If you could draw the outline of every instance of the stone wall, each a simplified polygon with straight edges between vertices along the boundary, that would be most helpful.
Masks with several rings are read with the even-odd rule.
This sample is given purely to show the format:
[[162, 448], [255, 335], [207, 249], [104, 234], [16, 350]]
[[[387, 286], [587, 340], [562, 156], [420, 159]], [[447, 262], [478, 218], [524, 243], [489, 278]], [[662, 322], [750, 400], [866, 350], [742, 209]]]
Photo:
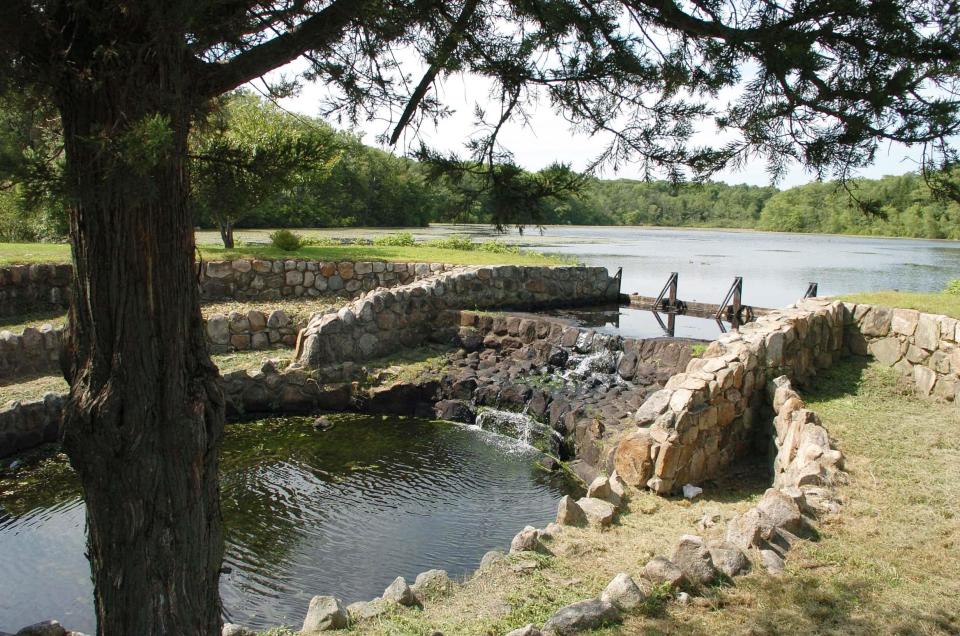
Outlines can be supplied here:
[[300, 329], [306, 326], [304, 321], [300, 322], [292, 320], [283, 310], [264, 311], [253, 309], [243, 313], [234, 311], [227, 315], [217, 313], [206, 317], [205, 332], [208, 344], [212, 353], [227, 353], [233, 351], [264, 350], [276, 347], [293, 347]]
[[369, 292], [337, 312], [315, 315], [302, 333], [297, 355], [300, 364], [310, 369], [333, 361], [359, 361], [387, 355], [403, 347], [416, 346], [430, 337], [435, 328], [452, 327], [456, 316], [446, 310], [469, 308], [503, 308], [525, 309], [558, 306], [571, 306], [618, 300], [620, 279], [609, 276], [605, 267], [545, 267], [492, 266], [488, 267], [467, 267], [393, 289], [381, 289]]
[[[213, 314], [206, 319], [205, 333], [211, 353], [228, 353], [233, 351], [262, 350], [293, 347], [300, 329], [305, 326], [305, 321], [295, 322], [283, 310], [265, 311], [254, 309], [245, 313]], [[63, 328], [47, 324], [38, 328], [28, 327], [20, 335], [6, 331], [0, 332], [0, 378], [11, 378], [59, 371], [59, 352]]]
[[9, 455], [32, 448], [46, 442], [53, 442], [58, 440], [62, 409], [65, 397], [50, 393], [41, 400], [26, 402], [11, 402], [0, 411], [0, 458]]
[[769, 402], [775, 414], [771, 436], [773, 467], [773, 488], [795, 488], [830, 485], [838, 471], [842, 469], [842, 454], [831, 446], [829, 435], [815, 412], [806, 408], [805, 404], [786, 376], [780, 376], [769, 382], [767, 387]]
[[0, 267], [0, 315], [5, 316], [20, 314], [31, 310], [55, 308], [66, 308], [69, 301], [69, 286], [72, 273], [72, 264], [33, 264], [13, 266]]
[[[399, 263], [379, 261], [357, 261], [325, 262], [297, 259], [281, 260], [238, 259], [230, 261], [206, 261], [198, 264], [198, 279], [202, 300], [273, 300], [283, 298], [338, 296], [354, 297], [378, 287], [393, 287], [454, 269], [455, 265], [436, 263]], [[0, 267], [0, 316], [15, 315], [38, 309], [64, 308], [68, 307], [72, 264], [41, 264]]]
[[46, 324], [39, 328], [27, 327], [18, 335], [6, 330], [0, 332], [0, 378], [6, 378], [32, 374], [48, 373], [59, 369], [59, 354], [62, 328]]
[[919, 312], [915, 310], [860, 304], [847, 303], [846, 344], [850, 352], [859, 355], [871, 355], [880, 363], [893, 368], [912, 379], [919, 393], [926, 396], [932, 395], [952, 402], [960, 389], [960, 322], [950, 317]]
[[742, 327], [739, 332], [725, 334], [711, 344], [701, 358], [691, 360], [685, 372], [672, 377], [664, 389], [651, 395], [634, 416], [638, 427], [619, 440], [613, 450], [613, 462], [619, 473], [633, 485], [645, 485], [658, 493], [671, 493], [688, 483], [695, 484], [718, 475], [738, 456], [746, 452], [755, 439], [760, 419], [766, 406], [765, 391], [767, 381], [782, 375], [801, 383], [811, 378], [818, 368], [829, 366], [842, 351], [846, 310], [842, 303], [821, 299], [807, 299], [794, 306], [772, 312]]
[[320, 297], [326, 295], [355, 296], [380, 287], [394, 287], [455, 269], [455, 265], [436, 263], [402, 263], [378, 261], [357, 261], [325, 262], [293, 259], [285, 260], [238, 259], [231, 261], [209, 261], [201, 264], [199, 280], [203, 300], [233, 299], [238, 301], [255, 300], [273, 300], [281, 298]]

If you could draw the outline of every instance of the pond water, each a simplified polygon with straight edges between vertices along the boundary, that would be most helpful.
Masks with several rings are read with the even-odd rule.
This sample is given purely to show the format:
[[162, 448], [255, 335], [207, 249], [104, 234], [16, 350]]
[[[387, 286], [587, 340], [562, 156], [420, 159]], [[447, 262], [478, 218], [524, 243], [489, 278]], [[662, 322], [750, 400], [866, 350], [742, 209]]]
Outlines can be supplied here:
[[[529, 227], [521, 237], [514, 228], [498, 238], [536, 250], [569, 255], [585, 263], [607, 267], [612, 272], [623, 267], [623, 292], [656, 297], [672, 271], [679, 272], [679, 298], [688, 301], [720, 303], [736, 275], [744, 277], [744, 303], [760, 307], [780, 307], [801, 298], [809, 282], [818, 282], [820, 295], [895, 289], [920, 292], [941, 290], [949, 280], [960, 277], [960, 241], [879, 238], [873, 237], [645, 227], [569, 226], [546, 226], [542, 233]], [[499, 236], [489, 225], [432, 225], [428, 228], [409, 230], [421, 240], [459, 233], [481, 240]], [[370, 237], [399, 230], [354, 228], [322, 232], [347, 237]]]
[[600, 333], [637, 338], [670, 337], [715, 340], [722, 332], [731, 330], [731, 325], [725, 321], [689, 315], [670, 315], [666, 313], [613, 305], [607, 306], [555, 309], [536, 312], [537, 314], [555, 317], [568, 321], [579, 327], [588, 328]]
[[[427, 568], [443, 568], [455, 577], [475, 570], [486, 550], [507, 548], [513, 535], [528, 523], [541, 526], [554, 519], [558, 500], [576, 488], [571, 481], [537, 467], [538, 452], [511, 439], [461, 425], [409, 418], [333, 415], [334, 429], [315, 433], [310, 418], [290, 417], [229, 425], [222, 457], [221, 488], [227, 547], [221, 593], [227, 619], [258, 629], [288, 624], [299, 628], [312, 595], [335, 594], [347, 603], [377, 597], [397, 575], [411, 580]], [[70, 629], [95, 633], [88, 565], [84, 556], [84, 509], [75, 477], [61, 456], [20, 472], [17, 479], [0, 481], [0, 631], [16, 632], [22, 626], [54, 617]]]

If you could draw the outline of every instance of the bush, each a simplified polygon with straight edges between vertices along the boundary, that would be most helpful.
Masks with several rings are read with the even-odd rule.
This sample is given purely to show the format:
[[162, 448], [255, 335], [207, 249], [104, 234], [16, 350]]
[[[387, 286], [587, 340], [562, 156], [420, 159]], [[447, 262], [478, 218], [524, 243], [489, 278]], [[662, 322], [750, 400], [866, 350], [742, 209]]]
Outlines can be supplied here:
[[434, 248], [455, 250], [464, 251], [473, 251], [477, 247], [467, 235], [453, 235], [448, 237], [430, 240], [426, 245]]
[[503, 243], [505, 242], [495, 239], [493, 239], [477, 245], [476, 249], [485, 252], [503, 254], [519, 254], [520, 250], [519, 246]]
[[960, 279], [954, 279], [949, 281], [947, 285], [944, 290], [946, 294], [955, 295], [960, 295]]
[[283, 251], [291, 252], [299, 250], [303, 245], [303, 240], [301, 236], [286, 229], [279, 229], [270, 234], [271, 245]]
[[304, 246], [333, 247], [342, 245], [343, 242], [335, 238], [324, 236], [312, 238], [303, 237], [301, 240], [301, 245]]
[[384, 235], [376, 237], [373, 241], [373, 245], [384, 247], [410, 247], [415, 245], [416, 243], [413, 236], [410, 232], [400, 232], [400, 233]]

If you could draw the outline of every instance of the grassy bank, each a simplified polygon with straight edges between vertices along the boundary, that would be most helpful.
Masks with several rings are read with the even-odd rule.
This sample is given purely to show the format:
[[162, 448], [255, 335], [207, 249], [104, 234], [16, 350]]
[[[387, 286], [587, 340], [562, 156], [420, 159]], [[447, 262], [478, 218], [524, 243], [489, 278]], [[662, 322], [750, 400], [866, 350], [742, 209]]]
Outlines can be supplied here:
[[[685, 607], [656, 596], [622, 625], [592, 632], [598, 634], [956, 634], [960, 629], [960, 505], [955, 494], [960, 487], [959, 414], [954, 406], [922, 400], [900, 385], [889, 369], [849, 359], [821, 376], [805, 395], [846, 454], [850, 480], [838, 490], [846, 504], [840, 516], [821, 523], [819, 541], [801, 543], [789, 555], [785, 575], [777, 578], [758, 571], [738, 579], [736, 586], [717, 586]], [[755, 502], [767, 484], [756, 465], [722, 482], [705, 484], [704, 498], [692, 503], [637, 492], [619, 523], [606, 531], [569, 529], [549, 545], [555, 556], [539, 558], [522, 573], [516, 561], [494, 566], [487, 574], [468, 581], [447, 599], [353, 627], [352, 634], [500, 634], [530, 622], [541, 624], [560, 606], [599, 593], [616, 572], [625, 571], [637, 578], [644, 563], [655, 554], [668, 554], [681, 533], [698, 533], [710, 538], [723, 534], [723, 522], [705, 531], [695, 527], [706, 512], [720, 513], [725, 520]]]
[[[544, 265], [563, 264], [563, 260], [558, 257], [529, 252], [511, 253], [495, 253], [476, 250], [446, 249], [421, 245], [407, 246], [348, 245], [308, 246], [292, 252], [284, 251], [269, 245], [248, 245], [229, 250], [213, 245], [199, 245], [201, 256], [206, 260], [220, 260], [240, 258], [283, 259], [302, 259], [324, 261], [375, 260], [405, 262], [435, 262], [468, 265], [514, 264], [519, 265]], [[63, 244], [0, 243], [0, 266], [36, 263], [69, 262], [71, 258], [69, 245]]]
[[960, 295], [943, 292], [932, 292], [926, 293], [891, 291], [880, 291], [841, 295], [838, 299], [855, 303], [862, 303], [911, 309], [934, 314], [941, 314], [960, 319]]

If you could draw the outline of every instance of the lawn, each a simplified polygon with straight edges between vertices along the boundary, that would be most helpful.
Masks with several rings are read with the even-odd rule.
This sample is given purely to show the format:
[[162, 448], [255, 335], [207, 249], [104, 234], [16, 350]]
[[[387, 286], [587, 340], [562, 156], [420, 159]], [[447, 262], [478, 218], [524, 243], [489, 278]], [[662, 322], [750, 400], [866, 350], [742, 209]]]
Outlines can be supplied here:
[[[206, 244], [199, 246], [202, 257], [207, 260], [227, 260], [239, 258], [286, 259], [301, 259], [323, 261], [369, 261], [424, 262], [472, 265], [514, 264], [519, 265], [549, 265], [564, 264], [564, 260], [558, 257], [531, 252], [511, 253], [494, 253], [476, 250], [464, 250], [444, 249], [419, 245], [404, 247], [361, 245], [308, 246], [293, 252], [287, 252], [268, 245], [250, 245], [228, 250], [224, 248]], [[19, 264], [58, 262], [69, 262], [71, 258], [69, 244], [44, 244], [0, 243], [0, 266]]]
[[856, 303], [862, 303], [911, 309], [934, 314], [941, 314], [960, 319], [960, 295], [943, 292], [931, 292], [927, 293], [892, 291], [878, 291], [843, 295], [836, 297], [840, 300]]

